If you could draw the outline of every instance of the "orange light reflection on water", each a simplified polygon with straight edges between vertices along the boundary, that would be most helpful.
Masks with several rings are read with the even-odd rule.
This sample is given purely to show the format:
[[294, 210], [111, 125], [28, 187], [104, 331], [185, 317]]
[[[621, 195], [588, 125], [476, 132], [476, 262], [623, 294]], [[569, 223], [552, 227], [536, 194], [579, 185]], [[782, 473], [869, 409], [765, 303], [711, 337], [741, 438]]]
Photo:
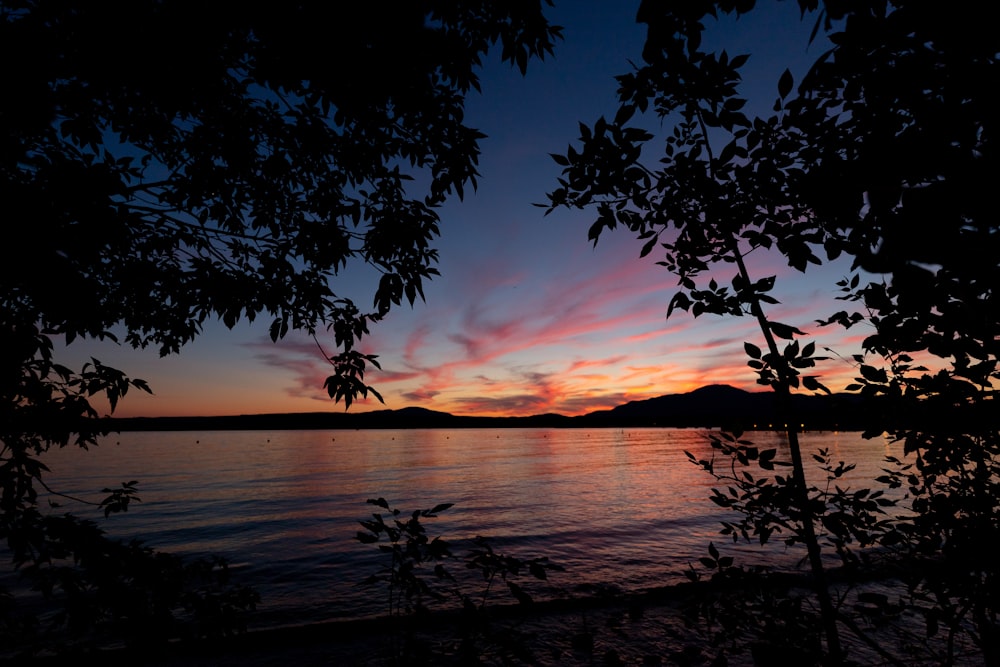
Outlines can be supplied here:
[[[471, 538], [481, 535], [493, 538], [496, 547], [522, 557], [545, 556], [568, 568], [570, 582], [612, 582], [628, 590], [678, 581], [711, 541], [742, 562], [783, 556], [782, 545], [734, 545], [719, 533], [720, 521], [737, 518], [710, 502], [711, 488], [725, 486], [688, 460], [685, 449], [702, 458], [712, 456], [707, 431], [651, 428], [647, 429], [497, 429], [374, 431], [247, 431], [188, 433], [123, 433], [90, 453], [65, 449], [43, 458], [53, 471], [48, 483], [62, 492], [99, 501], [101, 488], [136, 479], [142, 503], [106, 522], [96, 508], [72, 508], [75, 513], [98, 521], [115, 536], [144, 538], [153, 547], [201, 553], [214, 551], [254, 570], [295, 572], [274, 596], [302, 596], [297, 580], [338, 578], [355, 583], [371, 572], [377, 551], [354, 540], [360, 520], [383, 511], [364, 502], [381, 496], [403, 513], [451, 502], [455, 507], [426, 522], [429, 535], [446, 537], [460, 556]], [[859, 462], [857, 469], [837, 482], [843, 487], [870, 485], [891, 446], [883, 440], [864, 441], [855, 433], [803, 433], [806, 460], [820, 447], [828, 448], [836, 461]], [[779, 458], [788, 458], [784, 434], [755, 431], [744, 436], [760, 448], [777, 447]], [[363, 591], [339, 591], [351, 605], [363, 605]], [[824, 480], [817, 466], [810, 463], [809, 481], [820, 486]], [[752, 468], [755, 476], [772, 474]]]

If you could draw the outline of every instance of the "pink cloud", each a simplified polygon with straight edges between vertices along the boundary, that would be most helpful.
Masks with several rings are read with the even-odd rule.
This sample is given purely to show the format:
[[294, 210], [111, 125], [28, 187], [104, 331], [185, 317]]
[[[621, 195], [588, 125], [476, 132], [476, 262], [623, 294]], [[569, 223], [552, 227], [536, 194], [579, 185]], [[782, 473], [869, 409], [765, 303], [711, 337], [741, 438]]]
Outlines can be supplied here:
[[[742, 342], [762, 343], [753, 318], [692, 317], [680, 312], [666, 322], [665, 315], [674, 277], [663, 271], [663, 281], [649, 278], [657, 272], [648, 263], [629, 259], [598, 260], [592, 255], [580, 269], [543, 279], [501, 266], [465, 268], [470, 277], [444, 298], [432, 299], [431, 307], [406, 314], [390, 329], [390, 320], [376, 325], [367, 345], [378, 352], [384, 369], [365, 378], [385, 395], [391, 407], [401, 407], [400, 401], [463, 413], [510, 414], [551, 411], [573, 414], [616, 405], [620, 402], [691, 389], [706, 383], [723, 382], [754, 388], [755, 374], [746, 365]], [[269, 354], [260, 358], [294, 377], [289, 393], [324, 398], [320, 388], [327, 371], [312, 341], [283, 342], [276, 348], [267, 342]], [[774, 319], [811, 331], [815, 315], [812, 302], [775, 305], [768, 312]], [[779, 266], [771, 273], [788, 273], [787, 267]], [[539, 287], [522, 289], [533, 282]]]
[[602, 359], [588, 360], [577, 360], [569, 364], [565, 371], [568, 373], [574, 373], [579, 370], [587, 368], [598, 368], [615, 365], [628, 359], [628, 355], [619, 355]]
[[405, 392], [400, 395], [409, 401], [417, 403], [423, 403], [431, 401], [439, 394], [439, 392], [428, 390], [417, 390], [419, 391]]
[[417, 360], [419, 352], [427, 343], [427, 339], [430, 333], [430, 327], [426, 325], [420, 325], [407, 336], [405, 345], [403, 351], [403, 358], [405, 364], [416, 368], [420, 366]]
[[324, 382], [331, 372], [323, 370], [331, 368], [314, 358], [320, 356], [314, 351], [313, 359], [303, 358], [296, 355], [287, 355], [288, 350], [282, 350], [283, 353], [275, 352], [269, 352], [256, 355], [258, 359], [268, 366], [279, 368], [287, 372], [292, 379], [292, 386], [286, 386], [284, 390], [286, 394], [292, 397], [328, 401], [329, 397], [323, 388]]
[[459, 398], [454, 401], [460, 410], [459, 414], [494, 415], [527, 415], [536, 414], [548, 411], [548, 402], [542, 397], [531, 394], [522, 394], [511, 396], [498, 397], [474, 396]]

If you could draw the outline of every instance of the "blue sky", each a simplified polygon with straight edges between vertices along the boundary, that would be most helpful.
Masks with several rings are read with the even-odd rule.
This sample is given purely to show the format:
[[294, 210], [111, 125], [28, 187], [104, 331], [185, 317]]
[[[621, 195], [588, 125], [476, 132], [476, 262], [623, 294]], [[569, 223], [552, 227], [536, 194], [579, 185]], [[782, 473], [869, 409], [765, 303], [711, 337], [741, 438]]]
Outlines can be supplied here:
[[[466, 121], [489, 136], [482, 143], [480, 187], [441, 209], [440, 277], [425, 286], [426, 303], [399, 308], [375, 328], [361, 349], [378, 354], [383, 368], [367, 376], [392, 409], [415, 405], [462, 414], [578, 414], [626, 402], [722, 382], [754, 390], [755, 375], [745, 366], [744, 340], [762, 344], [751, 320], [674, 314], [668, 322], [664, 315], [676, 281], [652, 256], [639, 260], [640, 244], [624, 230], [604, 235], [595, 249], [586, 239], [591, 213], [560, 210], [546, 217], [536, 206], [555, 185], [560, 169], [547, 155], [562, 152], [578, 136], [578, 121], [592, 123], [600, 115], [613, 116], [616, 108], [614, 75], [629, 71], [629, 59], [638, 62], [645, 30], [634, 22], [636, 2], [561, 2], [550, 14], [565, 31], [554, 58], [532, 63], [526, 78], [491, 57], [482, 73], [483, 94], [468, 98]], [[199, 339], [176, 356], [160, 359], [153, 350], [133, 351], [108, 344], [74, 343], [67, 352], [76, 361], [92, 356], [150, 382], [155, 395], [129, 394], [115, 414], [149, 416], [343, 410], [328, 398], [321, 385], [329, 373], [314, 340], [294, 333], [277, 344], [271, 343], [265, 325], [239, 324], [233, 331], [213, 322]], [[765, 3], [752, 20], [729, 21], [713, 33], [731, 55], [750, 52], [745, 85], [764, 112], [775, 98], [777, 78], [786, 66], [798, 74], [819, 51], [806, 48], [811, 24], [799, 23], [797, 6], [788, 2]], [[775, 318], [811, 331], [813, 320], [839, 310], [834, 283], [848, 273], [845, 265], [824, 266], [803, 276], [783, 267], [778, 258], [754, 256], [756, 276], [779, 274]], [[830, 346], [846, 357], [856, 351], [859, 332], [829, 328], [818, 331], [817, 347]], [[833, 360], [817, 369], [831, 389], [842, 388], [854, 374], [847, 363]], [[356, 272], [336, 287], [367, 302], [372, 276]], [[352, 409], [379, 409], [384, 406], [369, 400]], [[659, 129], [655, 119], [647, 119], [650, 129]]]

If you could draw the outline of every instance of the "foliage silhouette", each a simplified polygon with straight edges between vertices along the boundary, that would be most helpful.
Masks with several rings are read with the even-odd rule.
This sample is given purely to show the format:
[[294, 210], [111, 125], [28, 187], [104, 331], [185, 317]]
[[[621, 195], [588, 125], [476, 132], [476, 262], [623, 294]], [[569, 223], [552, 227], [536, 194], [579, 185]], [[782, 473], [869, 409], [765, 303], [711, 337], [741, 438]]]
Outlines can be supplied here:
[[463, 560], [464, 569], [480, 573], [483, 583], [481, 592], [470, 592], [469, 584], [452, 575], [447, 566], [457, 560], [451, 551], [450, 544], [440, 537], [430, 538], [421, 520], [432, 518], [452, 507], [452, 503], [439, 504], [432, 508], [414, 511], [407, 516], [380, 497], [366, 502], [385, 511], [373, 513], [371, 519], [359, 521], [365, 531], [358, 531], [355, 538], [364, 544], [377, 544], [380, 551], [391, 555], [389, 564], [365, 580], [367, 584], [385, 583], [388, 591], [388, 618], [391, 624], [393, 664], [435, 663], [444, 656], [435, 656], [426, 642], [421, 641], [413, 621], [426, 614], [431, 607], [424, 601], [445, 602], [451, 597], [459, 602], [462, 613], [457, 646], [449, 652], [477, 664], [487, 650], [498, 651], [505, 665], [509, 656], [530, 663], [534, 662], [528, 643], [511, 627], [499, 627], [490, 621], [486, 604], [492, 597], [494, 583], [503, 582], [514, 599], [520, 604], [531, 604], [534, 598], [516, 580], [523, 572], [539, 580], [548, 580], [548, 571], [562, 571], [562, 567], [543, 557], [524, 559], [494, 551], [488, 539], [478, 535], [473, 541], [474, 547]]
[[[666, 310], [754, 317], [766, 345], [744, 344], [758, 381], [786, 397], [793, 390], [829, 391], [809, 370], [821, 359], [798, 325], [769, 319], [764, 308], [775, 303], [775, 276], [753, 277], [747, 265], [750, 253], [776, 252], [798, 271], [846, 255], [857, 272], [838, 283], [840, 298], [860, 308], [836, 312], [819, 324], [872, 327], [855, 362], [860, 377], [848, 389], [887, 398], [885, 415], [868, 436], [886, 431], [902, 443], [907, 460], [890, 460], [881, 484], [906, 490], [901, 511], [881, 515], [892, 503], [881, 491], [825, 492], [808, 482], [793, 415], [787, 415], [791, 475], [770, 475], [777, 463], [735, 436], [713, 442], [729, 469], [711, 459], [694, 462], [730, 484], [729, 493], [717, 492], [713, 500], [744, 515], [723, 529], [727, 534], [767, 542], [777, 530], [807, 547], [813, 591], [820, 609], [825, 647], [809, 644], [815, 658], [834, 663], [847, 659], [840, 632], [863, 630], [830, 593], [821, 550], [829, 544], [845, 565], [858, 566], [868, 544], [887, 550], [909, 593], [907, 608], [925, 617], [928, 636], [945, 624], [950, 634], [942, 661], [953, 662], [957, 635], [975, 642], [988, 665], [1000, 659], [996, 623], [998, 571], [988, 555], [1000, 513], [996, 485], [1000, 439], [993, 407], [1000, 328], [996, 305], [999, 239], [986, 180], [996, 171], [995, 114], [983, 84], [996, 78], [998, 39], [993, 31], [969, 24], [967, 13], [904, 0], [869, 2], [802, 0], [790, 4], [815, 23], [809, 41], [826, 40], [826, 47], [799, 82], [787, 68], [778, 78], [772, 114], [752, 117], [738, 86], [748, 56], [708, 50], [703, 39], [708, 21], [753, 12], [754, 0], [722, 0], [682, 5], [643, 1], [636, 18], [649, 26], [640, 66], [618, 78], [620, 106], [615, 118], [581, 126], [580, 145], [553, 157], [564, 170], [547, 206], [592, 207], [597, 214], [588, 234], [595, 243], [604, 231], [624, 225], [642, 241], [641, 257], [659, 251], [661, 264], [678, 276], [679, 289]], [[661, 155], [649, 156], [653, 134], [631, 120], [646, 111], [657, 115], [666, 131]], [[731, 266], [732, 280], [724, 284], [718, 272]], [[767, 471], [761, 480], [747, 468], [757, 465]], [[837, 472], [820, 452], [828, 476]]]
[[[51, 446], [94, 446], [103, 432], [91, 399], [104, 395], [113, 410], [130, 389], [149, 391], [147, 384], [95, 359], [77, 371], [56, 361], [53, 340], [108, 339], [170, 355], [198, 336], [205, 322], [218, 317], [227, 327], [266, 316], [272, 341], [294, 329], [333, 338], [327, 393], [346, 405], [375, 391], [365, 383], [365, 372], [378, 361], [356, 345], [393, 306], [422, 297], [423, 281], [435, 275], [438, 206], [476, 184], [480, 133], [462, 122], [465, 94], [480, 87], [476, 71], [488, 51], [498, 45], [501, 59], [525, 73], [529, 60], [549, 54], [561, 31], [544, 17], [541, 3], [390, 1], [357, 3], [299, 2], [293, 6], [212, 4], [151, 0], [67, 3], [0, 1], [0, 54], [10, 66], [0, 104], [0, 184], [9, 228], [18, 230], [17, 241], [0, 245], [0, 531], [21, 574], [42, 582], [51, 599], [101, 583], [82, 552], [95, 548], [108, 554], [117, 549], [96, 527], [68, 515], [52, 518], [38, 507], [38, 488], [47, 469], [38, 457]], [[378, 277], [370, 307], [346, 297], [345, 275], [364, 267]], [[126, 510], [135, 486], [125, 485], [100, 503], [107, 514]], [[161, 555], [134, 548], [127, 554], [154, 564]], [[104, 618], [104, 613], [80, 614], [76, 620]], [[77, 561], [68, 579], [63, 560]]]

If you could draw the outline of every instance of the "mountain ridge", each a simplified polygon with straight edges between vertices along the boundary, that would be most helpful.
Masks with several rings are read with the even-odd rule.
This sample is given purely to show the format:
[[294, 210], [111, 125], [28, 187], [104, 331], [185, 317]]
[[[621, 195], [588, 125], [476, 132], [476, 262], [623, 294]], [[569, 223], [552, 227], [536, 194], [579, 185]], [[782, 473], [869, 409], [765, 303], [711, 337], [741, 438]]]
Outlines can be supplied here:
[[[774, 391], [751, 392], [723, 384], [713, 384], [680, 394], [670, 394], [628, 402], [610, 409], [572, 416], [551, 413], [519, 417], [490, 417], [453, 414], [415, 406], [366, 412], [327, 412], [283, 413], [217, 416], [103, 418], [111, 431], [254, 430], [449, 428], [553, 427], [564, 428], [661, 426], [666, 427], [723, 427], [747, 430], [757, 428], [780, 428]], [[870, 411], [859, 396], [844, 394], [817, 395], [792, 395], [792, 411], [806, 428], [856, 430], [863, 428]]]

